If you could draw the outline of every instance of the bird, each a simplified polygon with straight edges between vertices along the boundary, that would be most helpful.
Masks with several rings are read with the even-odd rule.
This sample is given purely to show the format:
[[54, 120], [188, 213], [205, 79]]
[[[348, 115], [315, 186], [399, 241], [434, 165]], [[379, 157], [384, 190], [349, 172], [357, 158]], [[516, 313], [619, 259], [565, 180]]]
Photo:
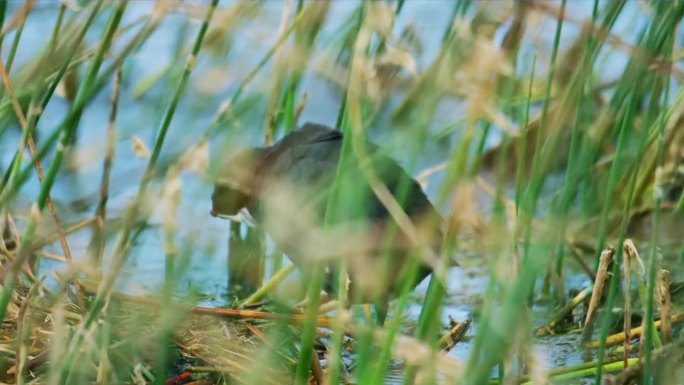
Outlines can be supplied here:
[[[341, 260], [346, 261], [348, 296], [351, 303], [374, 303], [379, 322], [384, 322], [391, 300], [398, 295], [408, 280], [411, 290], [430, 274], [433, 266], [424, 258], [417, 257], [420, 247], [426, 247], [438, 255], [442, 241], [442, 218], [421, 187], [396, 161], [384, 153], [380, 147], [364, 139], [366, 158], [362, 163], [352, 154], [342, 158], [344, 133], [321, 124], [306, 123], [271, 146], [246, 149], [230, 158], [219, 171], [212, 195], [211, 216], [233, 219], [246, 210], [256, 223], [264, 228], [274, 242], [300, 270], [311, 273], [314, 266], [324, 266], [325, 274], [323, 289], [334, 298], [337, 294], [335, 280]], [[363, 167], [371, 167], [379, 182], [392, 194], [422, 241], [419, 246], [405, 234], [364, 176]]]

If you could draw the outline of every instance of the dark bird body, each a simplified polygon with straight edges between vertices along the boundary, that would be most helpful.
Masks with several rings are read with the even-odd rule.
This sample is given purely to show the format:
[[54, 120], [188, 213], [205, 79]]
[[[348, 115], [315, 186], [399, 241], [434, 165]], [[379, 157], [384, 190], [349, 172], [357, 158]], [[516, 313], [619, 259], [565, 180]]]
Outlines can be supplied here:
[[[412, 278], [411, 287], [414, 287], [432, 271], [424, 262], [418, 262], [418, 272], [413, 278], [409, 274], [409, 255], [419, 255], [419, 249], [396, 225], [387, 209], [376, 196], [362, 174], [359, 163], [354, 156], [338, 170], [343, 137], [341, 132], [319, 125], [307, 123], [272, 146], [247, 150], [232, 158], [222, 170], [214, 190], [212, 216], [235, 216], [242, 208], [247, 208], [256, 222], [263, 226], [277, 244], [301, 270], [309, 270], [319, 260], [331, 272], [342, 257], [347, 263], [350, 280], [349, 298], [354, 302], [386, 304], [391, 297], [397, 294], [406, 280]], [[363, 167], [370, 167], [395, 198], [410, 219], [425, 245], [435, 251], [441, 244], [441, 218], [420, 187], [394, 160], [382, 154], [377, 146], [366, 142], [369, 162]], [[339, 190], [335, 202], [325, 214], [337, 173]], [[329, 280], [325, 291], [332, 290]]]

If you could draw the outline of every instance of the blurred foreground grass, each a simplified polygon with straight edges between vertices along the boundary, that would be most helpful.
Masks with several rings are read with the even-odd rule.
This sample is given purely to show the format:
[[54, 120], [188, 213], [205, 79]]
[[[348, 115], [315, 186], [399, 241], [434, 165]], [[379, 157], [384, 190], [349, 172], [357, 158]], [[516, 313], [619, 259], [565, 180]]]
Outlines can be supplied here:
[[[346, 2], [215, 2], [1, 2], [0, 195], [2, 273], [0, 381], [11, 383], [310, 383], [542, 383], [566, 380], [597, 384], [609, 376], [612, 383], [682, 383], [681, 287], [684, 130], [682, 83], [682, 2]], [[238, 147], [271, 143], [309, 119], [343, 130], [353, 151], [355, 137], [371, 136], [421, 182], [445, 218], [446, 240], [441, 262], [459, 261], [466, 274], [433, 274], [418, 315], [403, 319], [416, 299], [407, 291], [396, 301], [383, 328], [341, 305], [326, 317], [294, 308], [305, 292], [320, 293], [320, 280], [300, 276], [293, 291], [270, 289], [270, 300], [255, 299], [257, 310], [245, 305], [248, 296], [288, 263], [257, 229], [208, 221], [209, 190], [219, 167]], [[196, 306], [201, 300], [203, 273], [191, 267], [198, 256], [224, 258], [215, 248], [230, 234], [230, 291], [220, 309]], [[461, 361], [446, 351], [454, 346], [444, 338], [453, 302], [472, 311], [474, 328], [467, 334], [468, 358]], [[125, 290], [136, 270], [153, 268], [159, 280], [142, 295]], [[564, 352], [567, 337], [584, 353], [586, 364], [548, 370]], [[452, 280], [487, 278], [481, 294], [465, 300], [456, 293], [469, 283]], [[222, 229], [211, 247], [199, 240], [214, 228]], [[547, 355], [537, 353], [541, 342], [560, 340]]]

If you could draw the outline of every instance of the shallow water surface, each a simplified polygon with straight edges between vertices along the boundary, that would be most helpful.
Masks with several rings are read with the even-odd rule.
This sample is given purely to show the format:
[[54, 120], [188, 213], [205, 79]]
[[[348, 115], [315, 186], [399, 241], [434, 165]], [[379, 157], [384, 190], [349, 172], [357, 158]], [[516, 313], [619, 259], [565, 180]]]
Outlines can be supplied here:
[[[126, 206], [136, 193], [147, 161], [137, 156], [132, 144], [135, 138], [151, 148], [165, 106], [169, 100], [185, 55], [198, 26], [195, 19], [186, 26], [187, 15], [173, 13], [165, 19], [147, 43], [125, 62], [117, 126], [117, 137], [107, 210], [109, 235], [105, 257], [109, 256]], [[164, 165], [199, 139], [222, 103], [233, 95], [239, 82], [259, 61], [275, 41], [282, 8], [282, 2], [260, 2], [259, 14], [236, 32], [227, 55], [202, 52], [171, 126], [159, 163]], [[176, 245], [187, 265], [175, 288], [178, 296], [192, 292], [204, 294], [202, 305], [223, 306], [231, 301], [227, 293], [228, 222], [209, 215], [214, 163], [204, 175], [185, 171], [181, 175], [181, 201], [176, 215]], [[58, 177], [51, 192], [63, 223], [72, 224], [92, 216], [98, 199], [105, 144], [105, 134], [111, 89], [109, 85], [90, 103], [81, 120], [76, 145], [69, 149], [69, 161]], [[161, 176], [153, 182], [145, 207], [154, 213], [129, 252], [129, 258], [117, 282], [116, 290], [130, 294], [157, 294], [164, 283], [164, 244], [161, 226], [165, 208], [161, 203], [163, 184]], [[335, 39], [343, 22], [357, 5], [353, 2], [332, 1], [329, 16], [316, 43], [310, 71], [305, 73], [300, 89], [309, 95], [299, 120], [334, 125], [343, 94], [341, 89], [315, 71], [323, 58], [334, 54], [328, 47]], [[440, 47], [440, 39], [451, 11], [450, 1], [407, 2], [394, 27], [395, 34], [412, 24], [422, 49], [416, 56], [416, 65], [422, 69], [429, 66]], [[450, 269], [447, 281], [449, 297], [443, 313], [442, 324], [448, 324], [449, 316], [461, 321], [471, 315], [487, 286], [489, 274], [484, 256], [478, 256], [475, 262]], [[268, 65], [256, 77], [243, 98], [256, 95], [253, 108], [230, 133], [212, 138], [210, 157], [213, 163], [232, 144], [259, 145], [262, 137], [263, 117], [272, 68]], [[367, 135], [408, 168], [411, 134], [392, 128], [390, 113], [401, 101], [400, 95], [393, 95], [379, 117], [367, 131]], [[52, 24], [58, 7], [48, 2], [39, 2], [27, 21], [22, 44], [17, 54], [17, 69], [34, 56], [50, 37], [43, 32], [46, 24]], [[576, 335], [535, 340], [535, 351], [544, 367], [568, 366], [581, 362]], [[423, 148], [408, 172], [413, 175], [447, 159], [462, 132], [458, 131], [442, 139], [431, 141]], [[462, 119], [463, 105], [454, 100], [442, 100], [428, 129], [434, 133]], [[38, 139], [47, 137], [68, 110], [68, 103], [62, 98], [49, 104], [38, 127]], [[38, 192], [38, 181], [33, 178], [25, 184], [12, 208], [21, 223]], [[89, 227], [68, 235], [69, 245], [77, 262], [84, 262], [91, 233]], [[638, 5], [628, 4], [628, 9], [618, 21], [615, 30], [630, 38], [638, 31], [630, 21], [640, 21]], [[0, 137], [0, 162], [3, 170], [7, 168], [19, 138], [18, 129]], [[170, 64], [173, 76], [167, 76], [141, 96], [134, 97], [135, 86]], [[152, 6], [144, 2], [131, 2], [125, 15], [126, 24], [146, 15]], [[591, 15], [590, 3], [568, 2], [568, 13], [581, 20]], [[553, 41], [551, 34], [544, 34], [535, 43], [525, 42], [524, 52], [546, 51]], [[463, 362], [468, 360], [470, 341], [459, 345], [448, 354]], [[427, 194], [434, 202], [443, 174], [439, 172], [429, 179]], [[626, 54], [609, 55], [607, 69], [624, 66]], [[43, 259], [40, 273], [66, 269], [59, 263]], [[103, 28], [106, 18], [99, 18], [87, 39], [90, 44], [99, 38], [95, 33]], [[564, 33], [570, 40], [579, 33], [579, 26], [566, 22]], [[484, 146], [491, 147], [501, 139], [499, 131], [493, 129]], [[582, 287], [586, 284], [579, 274], [569, 278], [569, 286]], [[409, 320], [415, 321], [421, 309], [417, 301], [409, 309]], [[534, 28], [552, 30], [553, 20], [541, 20]], [[39, 230], [42, 235], [55, 231], [46, 219]], [[426, 281], [414, 291], [419, 298], [426, 294]], [[61, 255], [60, 246], [56, 243], [47, 250]], [[174, 54], [177, 43], [183, 47], [180, 58]], [[543, 208], [552, 198], [549, 194], [541, 198]], [[534, 319], [533, 323], [543, 322], [548, 312], [539, 312], [541, 320]], [[9, 2], [12, 13], [21, 5], [17, 2]], [[487, 203], [474, 202], [482, 210], [489, 210]], [[561, 177], [551, 182], [554, 186], [562, 182]], [[9, 44], [4, 44], [2, 54], [6, 55]], [[473, 322], [470, 335], [479, 326]], [[444, 215], [449, 207], [439, 207]], [[546, 71], [541, 63], [537, 71]]]

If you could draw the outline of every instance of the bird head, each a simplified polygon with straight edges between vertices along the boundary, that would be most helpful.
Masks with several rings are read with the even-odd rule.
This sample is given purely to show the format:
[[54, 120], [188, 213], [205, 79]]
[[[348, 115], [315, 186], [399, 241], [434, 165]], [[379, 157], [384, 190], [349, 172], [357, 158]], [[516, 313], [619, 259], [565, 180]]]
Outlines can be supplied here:
[[215, 183], [212, 198], [212, 204], [211, 215], [213, 216], [231, 219], [236, 216], [242, 209], [246, 208], [250, 201], [254, 197], [259, 171], [259, 166], [262, 156], [262, 149], [250, 149], [241, 152], [229, 160], [225, 166], [221, 168], [219, 175]]

